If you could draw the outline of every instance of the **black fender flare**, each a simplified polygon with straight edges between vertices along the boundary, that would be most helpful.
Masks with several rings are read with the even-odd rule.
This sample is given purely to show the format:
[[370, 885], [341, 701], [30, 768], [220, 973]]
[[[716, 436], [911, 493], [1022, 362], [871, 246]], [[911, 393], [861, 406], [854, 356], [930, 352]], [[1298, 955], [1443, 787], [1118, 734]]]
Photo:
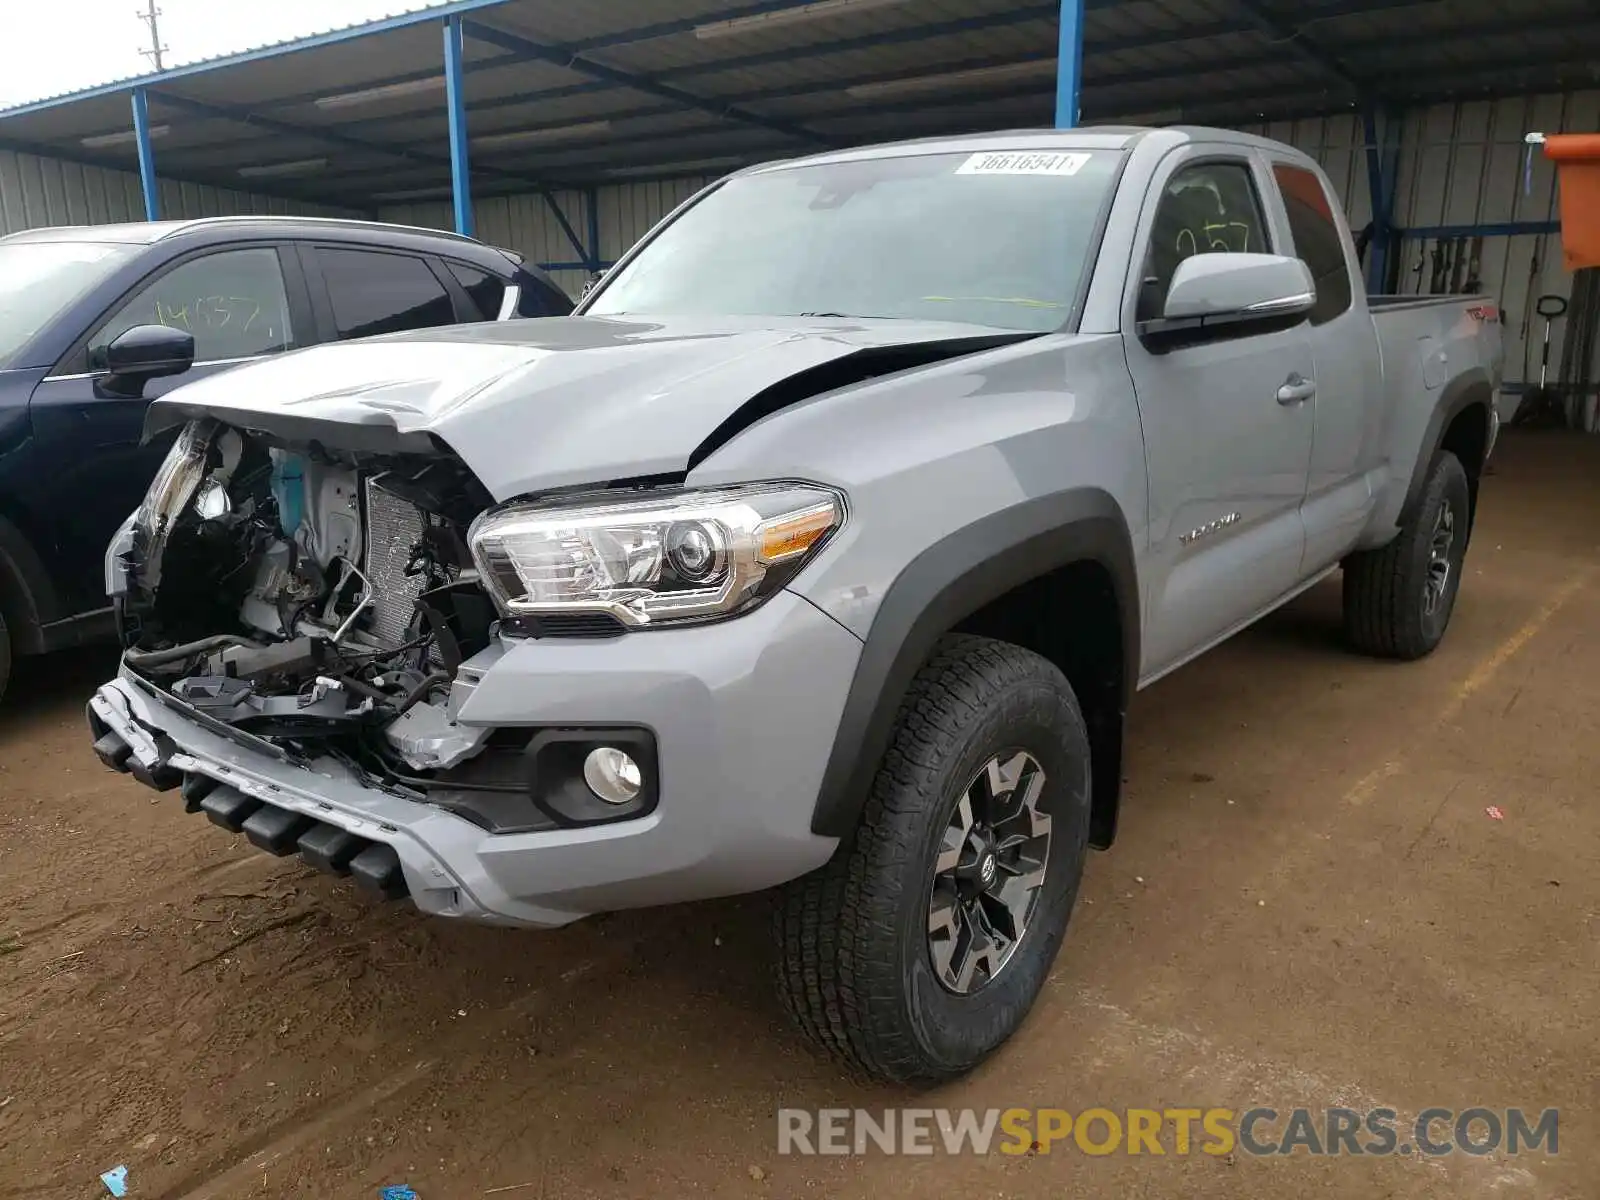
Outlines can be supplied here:
[[1443, 390], [1430, 416], [1421, 441], [1398, 520], [1413, 510], [1425, 487], [1429, 468], [1441, 446], [1446, 432], [1460, 414], [1476, 404], [1484, 407], [1484, 437], [1486, 446], [1493, 417], [1494, 389], [1487, 371], [1476, 367], [1457, 377]]
[[1140, 605], [1132, 537], [1119, 505], [1105, 490], [1085, 487], [1047, 494], [979, 519], [949, 534], [913, 558], [888, 587], [870, 626], [841, 717], [812, 818], [813, 833], [843, 839], [855, 828], [872, 780], [887, 751], [898, 710], [913, 677], [929, 657], [936, 640], [966, 618], [1018, 586], [1076, 562], [1092, 561], [1105, 568], [1112, 579], [1122, 623], [1123, 660], [1122, 705], [1136, 688], [1140, 659]]
[[62, 616], [56, 589], [42, 560], [22, 531], [4, 516], [0, 514], [0, 605], [7, 619], [14, 650], [18, 653], [32, 654], [44, 651], [42, 628]]

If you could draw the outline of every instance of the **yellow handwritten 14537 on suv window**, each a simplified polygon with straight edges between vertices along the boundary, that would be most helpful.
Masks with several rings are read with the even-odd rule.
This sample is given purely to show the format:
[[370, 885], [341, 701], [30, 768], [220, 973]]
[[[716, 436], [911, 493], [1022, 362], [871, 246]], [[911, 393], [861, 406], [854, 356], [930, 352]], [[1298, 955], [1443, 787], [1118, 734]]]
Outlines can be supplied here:
[[1427, 1108], [1408, 1116], [1393, 1109], [1231, 1108], [1166, 1106], [1159, 1108], [1127, 1108], [887, 1109], [783, 1109], [778, 1112], [778, 1153], [819, 1155], [1031, 1155], [1063, 1153], [1090, 1155], [1207, 1156], [1417, 1156], [1559, 1153], [1559, 1109]]

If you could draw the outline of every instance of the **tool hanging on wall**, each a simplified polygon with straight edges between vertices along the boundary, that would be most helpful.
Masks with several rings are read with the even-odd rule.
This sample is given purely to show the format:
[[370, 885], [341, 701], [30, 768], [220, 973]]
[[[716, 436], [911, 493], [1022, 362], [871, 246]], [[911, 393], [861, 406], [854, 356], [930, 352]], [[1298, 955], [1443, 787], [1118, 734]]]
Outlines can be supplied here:
[[1427, 290], [1429, 294], [1440, 294], [1444, 289], [1444, 284], [1447, 277], [1447, 240], [1442, 238], [1435, 238], [1431, 258], [1432, 267]]
[[1482, 235], [1472, 237], [1470, 255], [1462, 292], [1469, 294], [1476, 294], [1482, 290], [1482, 258], [1484, 239]]
[[1547, 294], [1538, 299], [1534, 309], [1544, 320], [1539, 386], [1526, 393], [1513, 422], [1520, 426], [1543, 427], [1563, 427], [1567, 424], [1564, 404], [1558, 389], [1550, 389], [1548, 383], [1549, 347], [1552, 322], [1565, 314], [1568, 307], [1568, 299], [1554, 294]]
[[1453, 239], [1451, 249], [1452, 255], [1448, 290], [1450, 294], [1462, 294], [1466, 264], [1468, 239], [1463, 236]]

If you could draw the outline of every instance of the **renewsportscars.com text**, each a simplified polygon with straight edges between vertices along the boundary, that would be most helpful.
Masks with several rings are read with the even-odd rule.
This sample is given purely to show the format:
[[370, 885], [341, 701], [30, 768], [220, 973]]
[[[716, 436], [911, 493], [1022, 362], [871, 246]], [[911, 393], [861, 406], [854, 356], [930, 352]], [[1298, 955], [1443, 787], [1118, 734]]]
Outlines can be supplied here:
[[1092, 1155], [1268, 1155], [1356, 1156], [1559, 1153], [1559, 1109], [1545, 1109], [1531, 1115], [1520, 1108], [1426, 1108], [1410, 1118], [1392, 1109], [1306, 1108], [1133, 1108], [1118, 1110], [1100, 1107], [1075, 1111], [1058, 1108], [958, 1109], [783, 1109], [778, 1112], [778, 1153], [789, 1155], [841, 1155], [877, 1153], [904, 1155], [1017, 1155], [1062, 1152]]

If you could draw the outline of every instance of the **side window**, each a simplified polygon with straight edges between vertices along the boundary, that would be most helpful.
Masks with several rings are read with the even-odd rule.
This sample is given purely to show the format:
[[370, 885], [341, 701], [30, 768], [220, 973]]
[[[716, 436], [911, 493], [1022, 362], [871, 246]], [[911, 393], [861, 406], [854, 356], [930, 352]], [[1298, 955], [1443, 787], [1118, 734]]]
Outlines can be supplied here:
[[447, 261], [446, 265], [459, 284], [468, 295], [484, 319], [492, 321], [498, 317], [506, 289], [505, 281], [481, 269], [452, 261]]
[[1182, 168], [1171, 177], [1163, 191], [1154, 218], [1139, 304], [1139, 320], [1158, 318], [1178, 263], [1197, 253], [1263, 253], [1268, 251], [1267, 222], [1247, 163], [1216, 160]]
[[319, 247], [316, 251], [332, 304], [338, 339], [342, 340], [455, 323], [454, 309], [448, 293], [423, 260], [404, 254]]
[[283, 351], [295, 344], [277, 250], [265, 247], [224, 251], [183, 262], [144, 286], [90, 338], [91, 356], [132, 326], [156, 323], [184, 330], [195, 336], [195, 360], [200, 363], [251, 357]]
[[1314, 326], [1325, 323], [1349, 310], [1352, 302], [1353, 286], [1338, 223], [1325, 189], [1316, 174], [1303, 168], [1275, 163], [1274, 174], [1285, 203], [1295, 252], [1307, 265], [1316, 284], [1316, 301], [1309, 315]]

